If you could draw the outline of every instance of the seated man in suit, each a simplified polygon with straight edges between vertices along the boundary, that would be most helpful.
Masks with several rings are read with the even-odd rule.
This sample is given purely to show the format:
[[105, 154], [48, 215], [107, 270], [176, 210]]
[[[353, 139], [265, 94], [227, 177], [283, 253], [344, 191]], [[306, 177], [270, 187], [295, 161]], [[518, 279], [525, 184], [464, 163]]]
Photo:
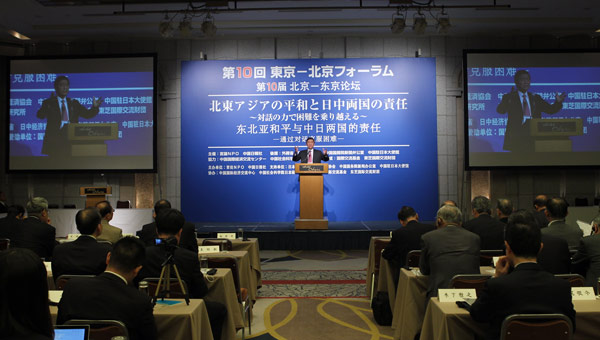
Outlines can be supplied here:
[[583, 234], [582, 230], [577, 226], [570, 225], [565, 222], [565, 219], [568, 214], [568, 204], [563, 198], [555, 197], [556, 198], [549, 199], [546, 204], [546, 209], [545, 213], [549, 221], [548, 226], [542, 230], [542, 234], [550, 235], [562, 238], [566, 240], [570, 248], [575, 248], [578, 246]]
[[[200, 266], [197, 252], [195, 253], [186, 249], [176, 247], [173, 258], [174, 262], [178, 269], [179, 274], [181, 278], [186, 284], [188, 288], [190, 298], [197, 299], [204, 299], [208, 291], [204, 277], [200, 271]], [[177, 244], [181, 237], [182, 229], [185, 219], [183, 215], [180, 211], [173, 209], [169, 209], [160, 213], [156, 218], [156, 224], [159, 238], [163, 239], [166, 243], [170, 243], [176, 240]], [[143, 279], [152, 277], [157, 278], [160, 276], [162, 265], [167, 257], [167, 251], [166, 247], [159, 245], [154, 245], [146, 248], [146, 259], [141, 270], [137, 276], [136, 280], [136, 284]], [[226, 307], [222, 304], [218, 302], [208, 301], [205, 299], [206, 306], [208, 312], [214, 339], [221, 339], [222, 328], [227, 312]], [[170, 277], [176, 278], [173, 270]]]
[[22, 222], [24, 215], [25, 211], [23, 207], [19, 205], [10, 205], [7, 210], [7, 215], [3, 218], [0, 219], [0, 238], [5, 238], [9, 239], [11, 243], [10, 246], [13, 247], [18, 247], [17, 241], [15, 237], [20, 231], [22, 228]]
[[[567, 274], [571, 272], [571, 257], [566, 240], [558, 237], [542, 233], [541, 240], [543, 246], [537, 257], [537, 263], [545, 270], [553, 274]], [[531, 211], [521, 209], [514, 212], [509, 216], [508, 223], [519, 224], [538, 225], [534, 215]]]
[[[537, 253], [542, 249], [540, 228], [534, 224], [519, 224], [509, 223], [506, 228], [505, 244], [506, 250], [506, 256], [501, 257], [497, 263], [495, 277], [487, 281], [486, 285], [470, 309], [471, 318], [479, 322], [490, 322], [490, 327], [486, 335], [486, 339], [498, 339], [502, 322], [508, 315], [515, 314], [538, 313], [559, 313], [568, 316], [571, 320], [575, 329], [575, 312], [571, 299], [571, 288], [568, 281], [555, 277], [540, 267], [536, 262]], [[509, 273], [511, 266], [513, 271]]]
[[460, 211], [457, 207], [447, 205], [440, 208], [437, 213], [436, 224], [437, 230], [422, 235], [422, 241], [420, 261], [419, 265], [421, 273], [425, 275], [429, 275], [429, 285], [427, 293], [427, 297], [433, 297], [438, 295], [438, 288], [448, 288], [450, 281], [454, 275], [461, 274], [480, 274], [480, 259], [479, 236], [462, 228], [462, 215]]
[[598, 281], [600, 278], [600, 215], [597, 215], [592, 222], [592, 235], [588, 236], [582, 238], [576, 253], [573, 257], [574, 264], [583, 263], [585, 268], [586, 286], [592, 286], [596, 291], [598, 288]]
[[464, 228], [476, 234], [480, 237], [480, 249], [493, 250], [502, 249], [503, 245], [503, 240], [504, 226], [505, 224], [495, 219], [491, 215], [491, 202], [487, 197], [481, 196], [477, 196], [471, 201], [472, 213], [475, 218], [464, 223]]
[[48, 201], [42, 197], [35, 197], [27, 202], [26, 208], [28, 217], [23, 222], [22, 228], [15, 237], [17, 246], [22, 248], [26, 248], [32, 250], [42, 258], [49, 260], [52, 256], [54, 248], [57, 243], [55, 239], [56, 235], [56, 229], [50, 225], [50, 220], [48, 216]]
[[109, 223], [112, 219], [114, 215], [114, 210], [111, 205], [109, 201], [103, 200], [105, 201], [97, 202], [96, 206], [102, 218], [102, 232], [97, 238], [98, 240], [107, 241], [111, 242], [113, 244], [123, 237], [122, 233], [122, 229], [111, 225]]
[[[195, 230], [195, 226], [191, 223], [186, 221], [183, 226], [179, 247], [186, 249], [198, 254], [198, 245]], [[156, 222], [152, 222], [143, 226], [141, 230], [137, 231], [136, 234], [144, 243], [148, 247], [155, 244], [155, 239], [158, 238], [158, 234], [156, 226]], [[162, 199], [157, 201], [154, 206], [153, 217], [156, 221], [156, 216], [172, 208], [169, 201]]]
[[52, 262], [52, 273], [55, 280], [61, 275], [65, 274], [76, 275], [98, 275], [105, 271], [106, 265], [106, 258], [111, 249], [110, 245], [106, 243], [99, 243], [96, 239], [102, 232], [101, 218], [99, 212], [94, 208], [88, 208], [78, 211], [75, 217], [77, 228], [81, 234], [79, 238], [73, 241], [60, 244], [55, 247]]
[[315, 141], [312, 137], [308, 137], [306, 141], [307, 150], [303, 150], [299, 152], [298, 147], [295, 147], [293, 158], [294, 163], [299, 160], [303, 163], [321, 163], [321, 161], [328, 161], [329, 157], [327, 153], [327, 149], [324, 149], [323, 152], [314, 148]]
[[403, 206], [398, 214], [398, 218], [402, 226], [402, 227], [396, 230], [392, 234], [392, 238], [390, 242], [383, 251], [382, 256], [399, 267], [404, 267], [408, 251], [420, 249], [421, 236], [426, 233], [435, 229], [434, 225], [424, 224], [420, 223], [418, 213], [411, 207], [407, 206]]
[[150, 297], [137, 290], [131, 283], [140, 270], [145, 257], [145, 249], [142, 242], [133, 237], [125, 237], [117, 242], [107, 256], [106, 260], [107, 264], [106, 271], [94, 278], [75, 278], [69, 280], [64, 290], [58, 306], [57, 324], [62, 324], [71, 319], [116, 320], [123, 322], [126, 326], [131, 340], [153, 340], [158, 338], [156, 325], [153, 314], [153, 306]]
[[512, 202], [508, 199], [498, 199], [496, 207], [496, 211], [499, 221], [507, 225], [510, 214], [512, 214], [514, 208]]
[[541, 194], [536, 196], [533, 202], [533, 211], [534, 217], [540, 228], [545, 228], [548, 224], [548, 220], [545, 213], [546, 207], [546, 203], [549, 198], [545, 195]]

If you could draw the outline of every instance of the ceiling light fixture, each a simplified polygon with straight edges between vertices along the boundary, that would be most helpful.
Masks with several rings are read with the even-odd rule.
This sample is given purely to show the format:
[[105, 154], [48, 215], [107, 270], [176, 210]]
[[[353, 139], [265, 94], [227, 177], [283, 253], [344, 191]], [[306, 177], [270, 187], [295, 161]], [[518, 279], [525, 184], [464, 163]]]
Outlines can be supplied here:
[[405, 15], [401, 13], [400, 12], [400, 8], [398, 8], [398, 10], [396, 14], [392, 17], [391, 31], [395, 34], [399, 34], [403, 32], [406, 26], [406, 22]]
[[16, 31], [12, 30], [8, 30], [7, 32], [12, 36], [17, 39], [22, 40], [31, 40], [30, 38]]
[[182, 20], [179, 24], [178, 28], [180, 33], [183, 37], [188, 37], [191, 35], [193, 28], [192, 29], [191, 17], [187, 15], [187, 12], [186, 14]]
[[439, 34], [447, 34], [449, 31], [451, 27], [449, 16], [445, 11], [443, 7], [442, 8], [442, 12], [436, 17], [437, 25], [436, 23], [436, 28]]
[[173, 36], [173, 32], [172, 20], [171, 19], [170, 20], [167, 13], [165, 13], [165, 17], [164, 18], [159, 24], [159, 31], [160, 35], [164, 38], [168, 38]]
[[415, 13], [413, 20], [413, 30], [416, 34], [420, 35], [424, 34], [427, 26], [427, 22], [426, 17], [422, 14], [420, 9], [419, 8], [418, 13]]
[[210, 12], [208, 12], [201, 26], [201, 30], [203, 34], [210, 37], [215, 35], [217, 31], [217, 27], [214, 23], [214, 17], [211, 16]]

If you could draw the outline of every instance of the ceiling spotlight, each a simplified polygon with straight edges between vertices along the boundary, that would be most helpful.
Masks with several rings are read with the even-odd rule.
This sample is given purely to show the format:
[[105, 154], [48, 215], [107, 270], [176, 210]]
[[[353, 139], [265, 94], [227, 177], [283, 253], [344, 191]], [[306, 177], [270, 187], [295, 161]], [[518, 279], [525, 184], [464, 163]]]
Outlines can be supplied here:
[[159, 31], [160, 35], [164, 38], [168, 38], [172, 36], [173, 34], [173, 29], [171, 21], [168, 16], [169, 15], [165, 14], [164, 20], [159, 23]]
[[201, 30], [204, 35], [208, 36], [212, 36], [216, 35], [217, 27], [214, 23], [214, 16], [213, 18], [209, 12], [206, 17], [201, 26]]
[[442, 8], [442, 12], [436, 17], [437, 25], [436, 23], [436, 28], [439, 34], [447, 34], [449, 31], [451, 27], [450, 20], [448, 15], [445, 11], [443, 7]]
[[187, 37], [191, 35], [192, 31], [191, 17], [185, 16], [180, 23], [178, 28], [180, 33], [182, 36]]
[[427, 26], [427, 22], [425, 16], [419, 12], [419, 13], [415, 15], [413, 23], [413, 30], [416, 34], [420, 35], [424, 34], [425, 31]]
[[391, 28], [392, 33], [397, 34], [401, 34], [404, 30], [406, 25], [406, 21], [404, 15], [400, 14], [398, 9], [397, 17], [393, 17]]

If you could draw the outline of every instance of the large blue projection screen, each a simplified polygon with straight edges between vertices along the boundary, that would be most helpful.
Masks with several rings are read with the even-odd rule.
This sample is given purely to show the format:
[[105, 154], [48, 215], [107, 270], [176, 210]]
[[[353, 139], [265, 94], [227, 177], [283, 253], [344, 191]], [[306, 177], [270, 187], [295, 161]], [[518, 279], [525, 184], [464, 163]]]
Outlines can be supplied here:
[[292, 159], [295, 145], [305, 150], [305, 139], [310, 136], [314, 137], [317, 149], [328, 149], [330, 173], [324, 176], [324, 209], [329, 221], [379, 221], [394, 220], [401, 205], [410, 205], [416, 208], [422, 219], [432, 220], [438, 204], [436, 121], [435, 58], [406, 59], [358, 59], [191, 61], [182, 63], [181, 195], [183, 211], [187, 219], [196, 222], [292, 222], [299, 213], [299, 184]]

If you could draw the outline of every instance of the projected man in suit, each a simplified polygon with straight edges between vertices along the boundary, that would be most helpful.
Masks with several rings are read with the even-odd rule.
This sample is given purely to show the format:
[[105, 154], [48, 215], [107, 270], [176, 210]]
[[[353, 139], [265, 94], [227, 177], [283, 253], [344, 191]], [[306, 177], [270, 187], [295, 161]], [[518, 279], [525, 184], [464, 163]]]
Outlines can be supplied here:
[[63, 156], [70, 153], [68, 137], [68, 123], [79, 123], [79, 117], [88, 119], [92, 118], [98, 114], [102, 98], [93, 98], [93, 103], [90, 109], [86, 108], [76, 100], [66, 97], [69, 91], [70, 83], [69, 79], [65, 76], [58, 76], [54, 83], [55, 92], [47, 99], [42, 102], [42, 106], [37, 113], [37, 118], [42, 119], [46, 119], [46, 127], [42, 149], [42, 153], [51, 156]]
[[515, 73], [514, 79], [517, 90], [513, 87], [510, 93], [504, 94], [500, 103], [497, 107], [497, 112], [501, 114], [508, 114], [508, 118], [504, 141], [503, 149], [514, 152], [534, 152], [534, 140], [530, 133], [530, 118], [542, 118], [541, 113], [554, 114], [560, 111], [566, 95], [565, 93], [560, 94], [556, 91], [555, 102], [549, 105], [540, 95], [528, 92], [531, 80], [529, 72], [525, 70], [520, 70]]
[[321, 161], [328, 161], [329, 157], [327, 154], [327, 150], [323, 148], [323, 152], [314, 148], [315, 143], [313, 137], [308, 137], [306, 141], [307, 150], [303, 150], [299, 152], [298, 147], [295, 147], [295, 151], [293, 157], [293, 161], [297, 161], [299, 160], [303, 163], [321, 163]]

